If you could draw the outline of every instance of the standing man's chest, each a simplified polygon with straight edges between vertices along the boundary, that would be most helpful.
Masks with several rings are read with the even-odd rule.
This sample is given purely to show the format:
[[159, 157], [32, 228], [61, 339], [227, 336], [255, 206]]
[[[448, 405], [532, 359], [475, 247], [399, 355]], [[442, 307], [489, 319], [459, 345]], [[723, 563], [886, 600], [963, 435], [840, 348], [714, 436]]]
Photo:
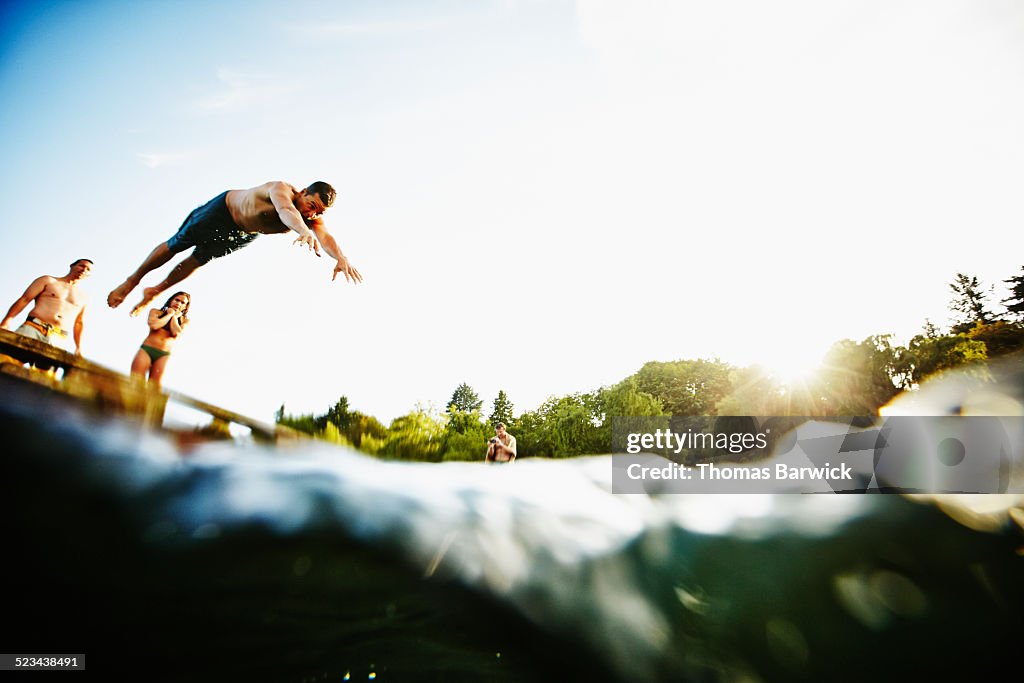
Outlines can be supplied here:
[[41, 297], [47, 298], [56, 301], [60, 301], [75, 305], [82, 303], [83, 298], [76, 288], [65, 283], [57, 282], [50, 282], [44, 288]]

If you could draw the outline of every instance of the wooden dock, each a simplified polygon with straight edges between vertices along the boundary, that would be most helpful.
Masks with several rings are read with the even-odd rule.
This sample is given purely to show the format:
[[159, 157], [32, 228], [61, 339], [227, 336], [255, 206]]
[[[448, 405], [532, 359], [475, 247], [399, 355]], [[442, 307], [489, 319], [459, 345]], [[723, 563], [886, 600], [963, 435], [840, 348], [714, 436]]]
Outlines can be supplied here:
[[137, 419], [146, 426], [155, 429], [164, 429], [164, 415], [168, 401], [208, 414], [215, 431], [227, 433], [232, 423], [249, 429], [254, 440], [268, 442], [297, 438], [300, 434], [285, 426], [268, 424], [219, 407], [179, 392], [151, 388], [143, 379], [126, 375], [53, 346], [6, 330], [0, 330], [0, 375], [45, 388], [105, 413]]

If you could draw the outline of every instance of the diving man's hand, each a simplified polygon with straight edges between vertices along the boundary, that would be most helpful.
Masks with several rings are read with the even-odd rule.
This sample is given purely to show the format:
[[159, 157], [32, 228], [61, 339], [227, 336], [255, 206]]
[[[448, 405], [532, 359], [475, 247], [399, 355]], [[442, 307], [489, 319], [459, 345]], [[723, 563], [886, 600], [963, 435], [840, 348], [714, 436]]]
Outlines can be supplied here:
[[292, 243], [306, 245], [308, 249], [312, 250], [319, 258], [320, 254], [320, 246], [314, 234], [310, 231], [299, 237]]
[[344, 274], [347, 282], [357, 283], [362, 282], [363, 278], [359, 271], [351, 265], [346, 257], [341, 256], [337, 261], [332, 277], [333, 282], [335, 280], [339, 272]]

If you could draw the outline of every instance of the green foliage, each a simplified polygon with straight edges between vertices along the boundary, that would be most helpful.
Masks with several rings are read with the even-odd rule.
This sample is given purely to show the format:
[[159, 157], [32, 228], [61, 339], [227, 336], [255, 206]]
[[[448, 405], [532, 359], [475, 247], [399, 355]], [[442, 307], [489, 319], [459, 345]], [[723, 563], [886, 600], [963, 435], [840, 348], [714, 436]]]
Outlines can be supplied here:
[[319, 439], [339, 445], [351, 446], [351, 444], [334, 423], [328, 422], [324, 428], [317, 436]]
[[965, 336], [971, 340], [983, 342], [985, 344], [987, 358], [993, 358], [1024, 349], [1024, 324], [1001, 321], [997, 321], [989, 324], [977, 323]]
[[733, 368], [729, 365], [718, 360], [680, 360], [669, 362], [648, 362], [630, 379], [635, 379], [639, 390], [660, 400], [665, 411], [673, 415], [714, 415], [717, 405], [731, 390], [729, 375]]
[[549, 397], [537, 410], [523, 413], [517, 421], [517, 439], [519, 457], [531, 456], [560, 457], [607, 452], [611, 446], [609, 442], [603, 442], [598, 428], [601, 420], [597, 395], [590, 393], [576, 393], [561, 397]]
[[372, 416], [366, 415], [358, 411], [353, 411], [348, 429], [346, 431], [346, 435], [353, 443], [357, 448], [364, 449], [364, 443], [369, 439], [373, 439], [382, 440], [386, 438], [388, 431], [386, 427], [376, 418]]
[[449, 461], [471, 461], [482, 460], [486, 447], [486, 440], [494, 435], [492, 429], [484, 423], [481, 408], [483, 404], [474, 390], [465, 382], [457, 387], [448, 404], [442, 439], [438, 453], [439, 459]]
[[661, 401], [656, 397], [640, 389], [639, 384], [635, 377], [631, 377], [611, 387], [603, 388], [597, 392], [597, 405], [602, 413], [601, 418], [602, 422], [606, 422], [608, 418], [616, 416], [660, 416], [668, 414], [663, 410]]
[[319, 421], [317, 417], [313, 415], [304, 415], [294, 416], [285, 414], [285, 405], [283, 403], [275, 415], [276, 423], [312, 436], [317, 434], [323, 427], [317, 425]]
[[[989, 359], [1024, 350], [1024, 322], [995, 321], [986, 306], [986, 294], [978, 279], [959, 273], [951, 288], [955, 297], [949, 307], [960, 315], [955, 333], [944, 335], [927, 319], [923, 332], [903, 347], [893, 345], [890, 335], [874, 335], [860, 342], [844, 340], [833, 345], [818, 376], [798, 386], [787, 386], [759, 367], [735, 368], [716, 359], [647, 362], [638, 372], [615, 385], [591, 392], [549, 397], [538, 408], [513, 418], [513, 406], [504, 391], [499, 391], [486, 422], [482, 419], [482, 402], [468, 383], [459, 384], [441, 417], [419, 407], [385, 426], [374, 418], [351, 409], [344, 395], [322, 415], [288, 415], [283, 404], [274, 416], [277, 423], [334, 443], [351, 443], [362, 451], [388, 458], [431, 461], [482, 460], [495, 423], [503, 422], [517, 439], [519, 456], [562, 457], [606, 453], [611, 449], [612, 417], [649, 416], [833, 416], [873, 415], [900, 391], [911, 391], [933, 374], [956, 368], [988, 378]], [[1024, 318], [1024, 277], [1024, 273], [1006, 280], [1012, 291], [1005, 303], [1009, 314]]]
[[471, 413], [481, 410], [483, 402], [472, 388], [467, 383], [461, 383], [455, 390], [451, 398], [446, 407], [448, 409], [454, 408], [464, 413]]
[[482, 460], [487, 439], [493, 436], [493, 430], [482, 421], [482, 416], [478, 410], [470, 412], [463, 412], [450, 405], [447, 412], [442, 443], [440, 449], [440, 456], [442, 460]]
[[445, 431], [449, 433], [465, 434], [466, 433], [479, 431], [484, 428], [481, 413], [477, 410], [466, 412], [460, 410], [450, 403], [446, 415]]
[[1024, 265], [1020, 274], [1011, 277], [1003, 281], [1010, 286], [1010, 296], [1002, 301], [1010, 314], [1014, 316], [1020, 321], [1024, 321]]
[[418, 407], [411, 412], [392, 421], [385, 440], [377, 451], [378, 455], [391, 459], [433, 461], [440, 461], [440, 451], [444, 429], [443, 421], [423, 408]]
[[[276, 423], [319, 438], [334, 442], [341, 442], [364, 450], [363, 443], [367, 437], [373, 437], [375, 444], [386, 437], [388, 430], [374, 417], [350, 410], [347, 397], [343, 396], [322, 415], [307, 414], [295, 416], [287, 415], [283, 403], [275, 415]], [[376, 452], [375, 447], [366, 452]]]
[[949, 285], [954, 295], [949, 305], [950, 310], [957, 314], [952, 330], [954, 334], [967, 331], [976, 323], [980, 322], [986, 324], [993, 322], [993, 315], [987, 310], [986, 294], [981, 283], [977, 277], [968, 276], [962, 273], [957, 273], [954, 282]]
[[640, 390], [636, 378], [629, 378], [611, 387], [603, 387], [597, 392], [593, 405], [594, 412], [593, 419], [598, 422], [594, 436], [593, 453], [606, 453], [610, 451], [613, 439], [613, 419], [617, 417], [630, 417], [634, 416], [647, 417], [664, 416], [666, 414], [659, 399]]
[[517, 430], [514, 434], [517, 439], [518, 458], [539, 456], [544, 457], [549, 457], [551, 453], [551, 446], [546, 436], [547, 431], [544, 427], [544, 420], [539, 409], [535, 411], [528, 411], [521, 414], [517, 421]]
[[445, 434], [441, 449], [441, 460], [446, 461], [483, 461], [487, 448], [487, 440], [493, 436], [493, 430], [487, 432], [485, 426], [481, 425], [482, 429], [478, 431], [459, 433], [450, 432]]
[[334, 424], [337, 428], [343, 432], [350, 426], [351, 414], [349, 410], [349, 402], [347, 396], [341, 396], [337, 402], [328, 411], [323, 417], [324, 421]]
[[788, 388], [762, 368], [756, 366], [732, 370], [730, 374], [731, 391], [717, 403], [716, 410], [717, 415], [740, 416], [771, 416], [791, 414], [793, 393], [800, 388]]
[[987, 357], [986, 345], [983, 341], [973, 340], [964, 335], [953, 335], [934, 337], [918, 335], [910, 341], [899, 364], [898, 371], [908, 378], [905, 388], [909, 388], [934, 374], [955, 368], [967, 367], [977, 373], [986, 374], [983, 364]]
[[894, 380], [900, 373], [902, 360], [899, 348], [891, 346], [891, 335], [874, 335], [858, 343], [847, 339], [836, 343], [826, 355], [822, 370], [810, 388], [806, 415], [852, 416], [861, 415], [876, 415], [879, 408], [889, 402], [899, 391]]
[[386, 438], [379, 438], [369, 434], [363, 434], [359, 448], [362, 452], [373, 455], [377, 455], [386, 441]]
[[503, 390], [499, 390], [498, 394], [493, 403], [491, 412], [487, 420], [490, 425], [493, 426], [500, 422], [505, 424], [508, 429], [511, 429], [514, 422], [513, 409], [513, 405], [506, 394]]

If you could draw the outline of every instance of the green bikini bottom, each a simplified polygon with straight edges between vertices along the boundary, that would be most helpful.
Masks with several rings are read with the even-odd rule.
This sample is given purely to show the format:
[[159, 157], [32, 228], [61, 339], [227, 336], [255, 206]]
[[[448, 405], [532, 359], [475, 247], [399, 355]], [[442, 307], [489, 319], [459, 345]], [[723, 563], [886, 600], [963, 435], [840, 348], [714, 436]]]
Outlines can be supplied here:
[[149, 356], [152, 362], [154, 362], [158, 359], [162, 357], [170, 355], [170, 352], [155, 348], [151, 346], [146, 345], [142, 345], [140, 348]]

